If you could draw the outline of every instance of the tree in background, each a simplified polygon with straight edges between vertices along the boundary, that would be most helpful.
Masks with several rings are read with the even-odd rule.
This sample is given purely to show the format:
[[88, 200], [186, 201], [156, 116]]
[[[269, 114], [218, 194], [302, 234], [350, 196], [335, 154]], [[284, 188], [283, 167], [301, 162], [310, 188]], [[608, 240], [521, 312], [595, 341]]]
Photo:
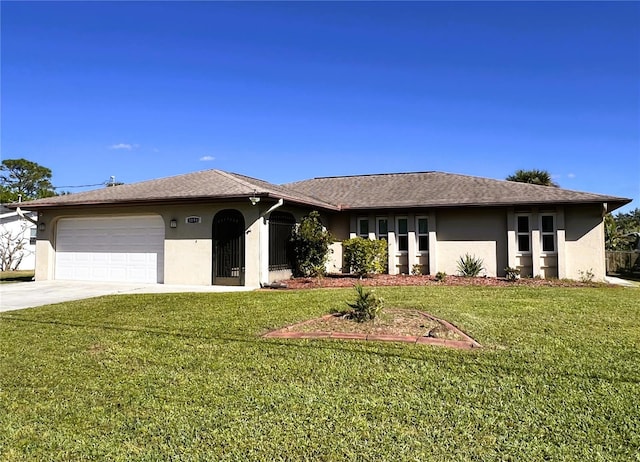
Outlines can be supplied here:
[[549, 172], [545, 170], [525, 170], [519, 169], [514, 174], [507, 177], [506, 180], [509, 181], [533, 184], [547, 186], [560, 187], [557, 183], [553, 182], [552, 178]]
[[7, 159], [3, 160], [0, 166], [0, 203], [8, 203], [49, 197], [57, 195], [51, 182], [52, 172], [50, 169], [28, 160], [22, 158], [20, 159]]
[[294, 227], [291, 237], [291, 242], [294, 254], [294, 274], [297, 276], [322, 276], [325, 272], [325, 264], [328, 258], [330, 245], [333, 240], [329, 232], [325, 229], [320, 220], [319, 213], [313, 210], [310, 214], [302, 218], [300, 223]]
[[9, 230], [0, 227], [0, 271], [15, 271], [22, 261], [25, 256], [26, 251], [25, 247], [28, 242], [24, 236], [25, 232], [28, 228], [24, 223], [20, 230], [14, 234]]
[[636, 240], [636, 236], [629, 236], [640, 231], [640, 208], [637, 208], [629, 213], [619, 213], [615, 215], [609, 213], [605, 217], [604, 221], [605, 231], [605, 246], [606, 250], [616, 250], [621, 251], [633, 249]]

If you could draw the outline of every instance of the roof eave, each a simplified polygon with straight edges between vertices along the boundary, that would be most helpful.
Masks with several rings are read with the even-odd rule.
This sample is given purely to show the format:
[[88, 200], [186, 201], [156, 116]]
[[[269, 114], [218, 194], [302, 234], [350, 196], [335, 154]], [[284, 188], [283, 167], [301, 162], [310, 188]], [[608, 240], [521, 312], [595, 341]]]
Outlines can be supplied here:
[[[20, 207], [26, 210], [34, 210], [53, 209], [73, 207], [113, 207], [122, 206], [127, 207], [154, 204], [174, 205], [188, 203], [223, 202], [232, 202], [240, 200], [247, 200], [255, 194], [240, 194], [231, 196], [202, 196], [180, 197], [169, 197], [121, 200], [116, 201], [110, 200], [97, 200], [71, 201], [58, 203], [54, 202], [32, 203], [27, 202], [8, 204], [7, 207], [14, 210]], [[254, 195], [261, 198], [267, 198], [275, 200], [283, 199], [289, 202], [307, 206], [321, 208], [327, 210], [336, 211], [340, 209], [334, 205], [293, 197], [288, 195], [284, 195], [269, 193], [258, 193]]]
[[354, 211], [365, 210], [413, 209], [436, 208], [450, 208], [505, 207], [526, 207], [584, 205], [588, 205], [607, 204], [607, 211], [611, 212], [631, 202], [633, 199], [621, 198], [605, 198], [598, 200], [593, 199], [575, 200], [537, 201], [521, 201], [523, 202], [503, 201], [471, 202], [422, 203], [404, 204], [376, 204], [352, 206], [344, 204], [340, 206], [340, 210], [350, 210]]
[[339, 211], [340, 207], [335, 205], [320, 201], [316, 201], [304, 198], [298, 198], [284, 194], [267, 193], [263, 195], [259, 194], [257, 196], [264, 197], [269, 197], [277, 200], [282, 199], [286, 201], [295, 203], [301, 205], [321, 208], [326, 210], [335, 211]]

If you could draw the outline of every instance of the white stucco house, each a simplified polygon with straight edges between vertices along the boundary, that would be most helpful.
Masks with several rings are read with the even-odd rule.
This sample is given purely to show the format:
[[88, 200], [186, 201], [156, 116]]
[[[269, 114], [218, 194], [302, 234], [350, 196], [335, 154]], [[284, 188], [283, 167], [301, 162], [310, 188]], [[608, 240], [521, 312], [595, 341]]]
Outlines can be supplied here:
[[286, 249], [292, 227], [311, 211], [316, 210], [336, 240], [327, 270], [335, 273], [343, 270], [341, 241], [355, 236], [388, 240], [388, 267], [391, 274], [408, 273], [414, 265], [420, 265], [424, 274], [456, 273], [458, 258], [467, 253], [483, 259], [486, 276], [504, 276], [506, 266], [520, 269], [522, 276], [579, 279], [581, 272], [591, 271], [599, 281], [605, 278], [604, 215], [630, 202], [630, 199], [565, 189], [438, 172], [424, 172], [317, 178], [282, 185], [219, 170], [210, 170], [21, 203], [22, 208], [37, 212], [36, 279], [119, 281], [177, 284], [260, 286], [292, 275]]
[[3, 263], [2, 267], [7, 266], [6, 270], [35, 270], [35, 256], [37, 231], [35, 221], [38, 215], [33, 212], [27, 212], [22, 216], [15, 210], [10, 209], [2, 205], [0, 208], [0, 259]]

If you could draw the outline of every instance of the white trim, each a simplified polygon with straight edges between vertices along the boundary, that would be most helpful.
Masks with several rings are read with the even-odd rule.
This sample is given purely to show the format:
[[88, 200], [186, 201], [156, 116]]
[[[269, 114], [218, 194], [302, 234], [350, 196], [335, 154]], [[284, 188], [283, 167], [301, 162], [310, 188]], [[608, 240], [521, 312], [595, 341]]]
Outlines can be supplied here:
[[[356, 221], [356, 236], [361, 237], [365, 239], [369, 239], [370, 229], [370, 225], [369, 218], [367, 217], [358, 217]], [[367, 232], [368, 233], [364, 234], [361, 232], [361, 225], [359, 225], [363, 222], [367, 222]]]
[[[396, 255], [404, 255], [408, 253], [409, 249], [409, 221], [407, 216], [398, 216], [395, 218], [396, 226], [396, 231], [395, 236], [397, 244], [397, 248]], [[399, 227], [400, 220], [406, 220], [407, 227], [406, 234], [400, 234], [400, 225]], [[400, 250], [400, 237], [406, 237], [407, 241], [407, 248], [404, 250]]]
[[[550, 256], [554, 256], [558, 254], [557, 222], [557, 217], [555, 212], [550, 212], [548, 213], [539, 213], [538, 220], [539, 220], [540, 240], [540, 257]], [[553, 221], [553, 227], [552, 231], [548, 232], [543, 231], [542, 222], [543, 217], [552, 217]], [[553, 236], [553, 243], [554, 251], [544, 251], [544, 236]]]
[[[376, 239], [378, 240], [383, 239], [388, 241], [389, 231], [389, 221], [388, 217], [384, 216], [380, 216], [375, 218], [375, 231]], [[381, 221], [385, 221], [386, 223], [387, 230], [386, 234], [381, 234], [380, 231], [380, 226], [379, 226]]]
[[[515, 230], [516, 246], [515, 248], [517, 256], [528, 255], [532, 255], [533, 240], [532, 237], [532, 213], [515, 213]], [[528, 220], [528, 228], [527, 232], [520, 231], [518, 226], [520, 217], [526, 217]], [[520, 236], [526, 236], [528, 240], [529, 251], [520, 251]]]
[[[416, 250], [416, 255], [424, 256], [429, 254], [429, 250], [431, 247], [429, 236], [429, 220], [428, 216], [424, 215], [420, 215], [415, 217], [415, 228]], [[427, 237], [427, 250], [420, 250], [420, 237]], [[420, 234], [420, 228], [419, 223], [422, 219], [426, 220], [426, 226], [427, 224], [426, 232]]]

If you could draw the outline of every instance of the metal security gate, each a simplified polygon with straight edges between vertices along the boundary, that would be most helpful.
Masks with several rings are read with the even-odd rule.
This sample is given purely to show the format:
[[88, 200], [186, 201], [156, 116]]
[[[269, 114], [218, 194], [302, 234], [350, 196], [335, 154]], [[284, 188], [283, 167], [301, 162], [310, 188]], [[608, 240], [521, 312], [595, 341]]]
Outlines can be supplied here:
[[274, 271], [292, 269], [291, 247], [290, 240], [292, 232], [296, 222], [294, 217], [290, 213], [282, 212], [274, 212], [270, 215], [269, 222], [269, 271]]
[[213, 279], [212, 283], [215, 285], [244, 285], [244, 275], [245, 271], [244, 264], [245, 257], [244, 253], [244, 220], [243, 216], [239, 211], [228, 209], [220, 212], [215, 215], [213, 222], [213, 238], [214, 242], [213, 249]]

